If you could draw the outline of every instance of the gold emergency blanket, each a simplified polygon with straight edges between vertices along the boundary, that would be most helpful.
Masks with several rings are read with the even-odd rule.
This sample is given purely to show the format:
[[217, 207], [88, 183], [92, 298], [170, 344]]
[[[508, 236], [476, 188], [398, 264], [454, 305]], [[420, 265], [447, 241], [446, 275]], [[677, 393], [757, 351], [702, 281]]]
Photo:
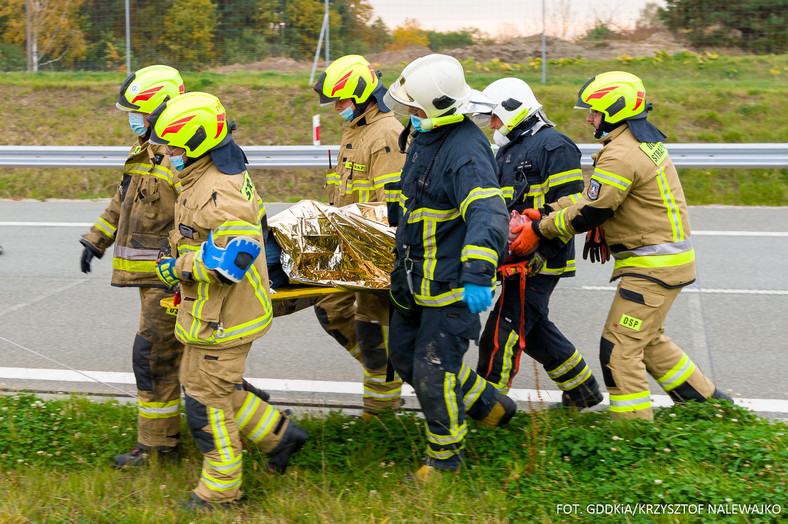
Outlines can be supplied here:
[[291, 280], [300, 282], [359, 289], [383, 290], [389, 288], [389, 274], [393, 268], [394, 229], [388, 226], [385, 204], [353, 204], [338, 208], [310, 200], [303, 200], [269, 219], [268, 224], [282, 250], [281, 262], [285, 272]]

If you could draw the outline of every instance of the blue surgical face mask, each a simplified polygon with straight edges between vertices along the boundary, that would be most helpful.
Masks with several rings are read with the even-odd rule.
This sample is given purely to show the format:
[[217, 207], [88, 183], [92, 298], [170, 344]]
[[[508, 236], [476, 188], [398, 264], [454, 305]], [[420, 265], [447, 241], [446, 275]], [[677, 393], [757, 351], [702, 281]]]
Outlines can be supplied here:
[[[606, 131], [602, 131], [600, 132], [594, 134], [596, 135], [594, 135], [597, 139], [601, 139], [608, 135], [610, 133]], [[595, 136], [598, 134], [600, 136]]]
[[145, 126], [145, 121], [143, 115], [139, 113], [129, 112], [128, 117], [129, 124], [133, 132], [139, 136], [145, 135], [147, 130]]
[[419, 132], [427, 132], [430, 130], [424, 130], [422, 127], [422, 119], [414, 115], [410, 115], [410, 117], [411, 123], [414, 129]]
[[354, 107], [352, 104], [343, 110], [344, 111], [339, 112], [340, 118], [341, 116], [344, 120], [351, 121], [352, 121], [354, 117]]
[[169, 159], [171, 163], [176, 170], [177, 171], [181, 171], [184, 169], [185, 163], [182, 155], [178, 155], [180, 156], [170, 156]]

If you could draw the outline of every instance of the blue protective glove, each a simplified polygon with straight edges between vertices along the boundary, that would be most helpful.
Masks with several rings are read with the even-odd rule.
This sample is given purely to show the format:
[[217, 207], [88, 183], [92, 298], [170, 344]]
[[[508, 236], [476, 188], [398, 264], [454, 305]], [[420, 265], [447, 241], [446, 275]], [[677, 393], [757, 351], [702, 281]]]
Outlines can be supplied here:
[[177, 284], [181, 280], [176, 276], [175, 269], [175, 265], [176, 259], [172, 257], [165, 257], [158, 260], [156, 266], [156, 273], [160, 280], [166, 285], [171, 288]]
[[487, 310], [492, 305], [493, 290], [491, 286], [482, 286], [469, 283], [464, 283], [464, 295], [463, 299], [468, 306], [471, 313], [477, 314]]

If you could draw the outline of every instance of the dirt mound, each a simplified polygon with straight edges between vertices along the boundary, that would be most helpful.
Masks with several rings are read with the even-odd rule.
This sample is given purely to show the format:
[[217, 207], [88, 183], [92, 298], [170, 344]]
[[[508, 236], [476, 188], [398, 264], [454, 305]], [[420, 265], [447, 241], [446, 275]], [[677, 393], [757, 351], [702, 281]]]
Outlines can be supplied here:
[[[672, 54], [688, 48], [687, 44], [676, 39], [666, 32], [659, 32], [642, 41], [615, 40], [592, 43], [578, 43], [551, 36], [545, 38], [547, 59], [575, 58], [579, 56], [586, 59], [614, 59], [625, 54], [634, 57], [652, 57], [656, 52], [665, 51]], [[487, 45], [475, 45], [463, 48], [443, 50], [441, 52], [463, 60], [471, 58], [478, 62], [488, 62], [495, 59], [510, 63], [524, 63], [533, 58], [542, 57], [542, 39], [540, 34], [531, 36], [515, 38], [506, 42]], [[299, 62], [286, 57], [269, 57], [262, 61], [246, 64], [235, 64], [212, 69], [216, 72], [227, 72], [240, 70], [253, 71], [296, 71], [311, 70], [312, 61]], [[426, 46], [412, 46], [402, 50], [366, 54], [365, 56], [371, 63], [382, 66], [401, 66], [433, 52]], [[322, 71], [325, 67], [325, 62], [320, 58], [317, 65], [317, 71]]]

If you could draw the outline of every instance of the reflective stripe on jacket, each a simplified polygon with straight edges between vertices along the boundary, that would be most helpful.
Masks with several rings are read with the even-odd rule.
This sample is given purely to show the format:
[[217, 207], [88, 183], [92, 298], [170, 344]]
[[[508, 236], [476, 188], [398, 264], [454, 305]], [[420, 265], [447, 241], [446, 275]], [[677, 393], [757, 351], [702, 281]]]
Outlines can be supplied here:
[[[413, 274], [416, 302], [421, 305], [439, 307], [463, 300], [463, 282], [492, 287], [498, 262], [505, 254], [508, 231], [508, 215], [497, 179], [494, 156], [485, 135], [467, 118], [461, 122], [418, 134], [409, 145], [401, 180], [386, 187], [387, 193], [398, 195], [397, 201], [389, 202], [389, 219], [392, 226], [397, 226], [396, 239], [397, 256], [401, 259], [409, 248], [409, 257], [414, 261]], [[448, 133], [441, 147], [441, 139]]]
[[140, 138], [129, 154], [124, 166], [123, 177], [116, 193], [105, 210], [87, 234], [82, 237], [101, 253], [114, 244], [112, 282], [114, 286], [165, 287], [155, 273], [155, 261], [161, 248], [166, 247], [168, 234], [173, 227], [173, 212], [177, 195], [181, 192], [177, 174], [164, 152], [164, 146], [153, 145]]
[[[538, 209], [563, 197], [574, 196], [576, 202], [580, 197], [584, 186], [580, 161], [582, 152], [568, 137], [551, 127], [539, 127], [536, 133], [531, 132], [534, 126], [524, 129], [516, 128], [509, 134], [512, 140], [498, 150], [496, 156], [499, 180], [507, 206], [521, 212], [529, 208]], [[546, 257], [546, 263], [540, 274], [560, 277], [574, 275], [576, 266], [573, 236], [540, 241], [539, 252]], [[521, 195], [518, 201], [512, 205], [512, 198]]]
[[651, 279], [666, 287], [681, 287], [695, 280], [694, 250], [692, 244], [687, 205], [678, 174], [665, 146], [661, 143], [652, 144], [642, 143], [635, 139], [627, 125], [622, 125], [604, 138], [604, 146], [594, 157], [594, 171], [590, 182], [582, 198], [576, 203], [551, 214], [540, 222], [540, 232], [549, 238], [561, 235], [583, 232], [590, 216], [610, 216], [602, 223], [606, 241], [615, 260], [611, 281], [626, 274]]
[[181, 172], [182, 192], [175, 209], [175, 228], [169, 236], [173, 257], [177, 252], [176, 273], [182, 280], [180, 287], [182, 299], [177, 318], [176, 337], [185, 344], [230, 347], [250, 342], [260, 337], [269, 329], [273, 315], [269, 292], [269, 284], [264, 249], [239, 283], [228, 284], [219, 279], [218, 274], [205, 266], [200, 255], [201, 246], [212, 230], [215, 245], [224, 248], [233, 237], [247, 237], [264, 245], [261, 227], [265, 214], [262, 202], [247, 171], [233, 175], [224, 174], [216, 168], [208, 153]]
[[382, 202], [386, 201], [384, 188], [385, 184], [398, 181], [405, 156], [399, 151], [398, 138], [403, 127], [392, 112], [381, 112], [377, 105], [372, 105], [367, 112], [352, 121], [343, 123], [342, 143], [336, 168], [328, 173], [326, 180], [329, 204], [339, 207], [353, 203]]

